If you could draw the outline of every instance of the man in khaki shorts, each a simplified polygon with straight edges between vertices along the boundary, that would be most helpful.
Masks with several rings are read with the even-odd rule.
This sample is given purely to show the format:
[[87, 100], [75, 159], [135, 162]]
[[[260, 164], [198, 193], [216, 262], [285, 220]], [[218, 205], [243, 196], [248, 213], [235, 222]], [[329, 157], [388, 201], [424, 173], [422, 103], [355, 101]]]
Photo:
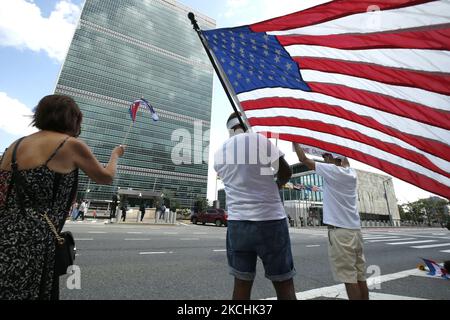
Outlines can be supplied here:
[[294, 143], [294, 148], [301, 162], [306, 165], [309, 169], [313, 170], [324, 179], [323, 193], [323, 222], [328, 225], [328, 233], [329, 243], [328, 248], [330, 263], [334, 278], [337, 281], [345, 283], [347, 293], [350, 300], [369, 300], [369, 294], [365, 276], [365, 260], [363, 252], [363, 240], [360, 228], [360, 218], [357, 209], [357, 176], [355, 170], [351, 168], [347, 158], [342, 156], [334, 156], [329, 153], [322, 154], [326, 163], [316, 162], [308, 158], [300, 146]]

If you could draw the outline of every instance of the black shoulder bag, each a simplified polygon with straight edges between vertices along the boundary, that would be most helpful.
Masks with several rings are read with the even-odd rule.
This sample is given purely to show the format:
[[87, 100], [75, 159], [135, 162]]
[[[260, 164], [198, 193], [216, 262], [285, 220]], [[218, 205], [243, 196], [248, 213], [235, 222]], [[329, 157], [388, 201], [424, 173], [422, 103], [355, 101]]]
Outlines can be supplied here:
[[[67, 268], [72, 265], [75, 259], [76, 249], [74, 238], [71, 232], [69, 231], [58, 233], [57, 229], [46, 213], [40, 213], [40, 210], [33, 208], [44, 220], [49, 227], [55, 237], [55, 273], [59, 276], [63, 275], [67, 273]], [[28, 191], [25, 182], [19, 172], [16, 160], [16, 151], [18, 146], [23, 138], [17, 142], [13, 151], [12, 162], [11, 160], [12, 173], [11, 184], [14, 184], [16, 188], [16, 192], [19, 197], [20, 209], [26, 214], [26, 210], [24, 206], [24, 200], [21, 193], [27, 194], [30, 200], [35, 203], [34, 199]], [[76, 190], [77, 178], [74, 186], [72, 189], [70, 199], [74, 198]], [[59, 180], [58, 178], [54, 183], [54, 198], [58, 188]]]

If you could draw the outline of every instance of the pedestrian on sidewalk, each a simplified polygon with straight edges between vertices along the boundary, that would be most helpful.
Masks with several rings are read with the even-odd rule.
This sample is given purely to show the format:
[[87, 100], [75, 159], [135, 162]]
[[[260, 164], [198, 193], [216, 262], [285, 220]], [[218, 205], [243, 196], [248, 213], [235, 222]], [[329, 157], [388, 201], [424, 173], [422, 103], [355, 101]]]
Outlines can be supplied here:
[[77, 215], [75, 219], [76, 221], [80, 215], [81, 216], [81, 220], [84, 221], [86, 208], [87, 208], [86, 200], [83, 200], [80, 205], [78, 211]]
[[143, 217], [144, 219], [146, 207], [144, 202], [141, 202], [140, 206], [141, 216], [140, 221], [143, 222]]
[[93, 181], [100, 184], [111, 184], [116, 173], [117, 159], [124, 154], [124, 149], [121, 145], [113, 149], [109, 163], [104, 168], [95, 157], [87, 145], [77, 138], [81, 131], [82, 114], [77, 104], [71, 97], [63, 95], [50, 95], [41, 99], [34, 111], [32, 123], [39, 131], [20, 139], [12, 144], [4, 154], [0, 167], [0, 300], [59, 300], [59, 274], [55, 268], [55, 259], [57, 234], [62, 230], [76, 196], [78, 184], [78, 170], [80, 169]]
[[[227, 230], [227, 257], [230, 273], [234, 278], [233, 300], [248, 300], [251, 296], [251, 292], [256, 272], [256, 265], [258, 257], [262, 260], [265, 271], [265, 276], [273, 283], [278, 299], [296, 299], [293, 278], [296, 272], [294, 267], [286, 214], [280, 198], [279, 188], [288, 182], [292, 173], [280, 150], [265, 137], [259, 134], [246, 132], [239, 122], [237, 114], [232, 114], [227, 121], [227, 127], [230, 133], [230, 137], [216, 153], [214, 168], [225, 185], [228, 209]], [[274, 180], [274, 170], [278, 180]]]
[[163, 219], [164, 221], [166, 212], [166, 207], [163, 203], [159, 208], [160, 213], [159, 218], [159, 219]]
[[121, 207], [122, 214], [121, 218], [124, 223], [126, 220], [127, 207], [127, 203], [123, 203], [123, 205]]
[[350, 167], [350, 163], [346, 157], [329, 153], [324, 153], [323, 156], [325, 163], [317, 162], [307, 157], [304, 151], [298, 144], [294, 143], [293, 146], [301, 163], [305, 165], [311, 170], [315, 170], [318, 175], [322, 176], [324, 181], [323, 190], [323, 221], [328, 227], [328, 235], [329, 239], [328, 248], [330, 263], [334, 278], [336, 281], [345, 283], [347, 293], [350, 300], [369, 300], [369, 294], [365, 274], [365, 259], [363, 249], [363, 238], [362, 238], [360, 217], [357, 208], [357, 175], [355, 170]]
[[79, 205], [77, 201], [73, 203], [70, 215], [73, 221], [75, 221], [78, 216], [78, 207]]

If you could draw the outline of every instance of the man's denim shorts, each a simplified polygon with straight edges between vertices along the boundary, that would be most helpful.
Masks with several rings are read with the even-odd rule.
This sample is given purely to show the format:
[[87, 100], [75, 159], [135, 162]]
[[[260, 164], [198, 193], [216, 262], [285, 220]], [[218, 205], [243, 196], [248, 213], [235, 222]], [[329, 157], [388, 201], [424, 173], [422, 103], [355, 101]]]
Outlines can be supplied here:
[[264, 266], [266, 279], [279, 282], [291, 279], [296, 273], [293, 263], [289, 233], [286, 219], [281, 220], [261, 221], [246, 221], [228, 220], [227, 237], [227, 256], [230, 269], [230, 274], [241, 280], [250, 281], [255, 280], [257, 257], [260, 257]]

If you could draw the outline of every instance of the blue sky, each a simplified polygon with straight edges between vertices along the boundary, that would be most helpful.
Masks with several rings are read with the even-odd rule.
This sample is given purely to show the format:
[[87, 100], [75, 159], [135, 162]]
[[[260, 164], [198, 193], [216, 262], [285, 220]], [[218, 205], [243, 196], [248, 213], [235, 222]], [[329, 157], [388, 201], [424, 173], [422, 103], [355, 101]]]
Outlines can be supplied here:
[[[53, 93], [60, 69], [82, 7], [83, 0], [1, 0], [0, 5], [0, 132], [0, 150], [4, 149], [14, 140], [33, 131], [28, 126], [31, 110], [43, 96]], [[325, 0], [231, 0], [222, 1], [200, 0], [184, 0], [179, 2], [216, 20], [217, 27], [227, 27], [248, 24], [296, 11], [327, 1]], [[219, 83], [215, 78], [213, 97], [213, 109], [211, 123], [211, 136], [215, 138], [211, 143], [210, 150], [215, 150], [227, 137], [227, 132], [222, 121], [233, 111]], [[422, 197], [426, 197], [430, 194], [394, 178], [397, 197], [401, 202], [412, 201]], [[215, 174], [212, 168], [210, 155], [210, 169], [208, 189], [208, 198], [213, 200], [215, 187]], [[296, 162], [296, 158], [290, 147], [290, 143], [280, 143], [280, 147], [286, 154], [288, 162], [292, 163]], [[352, 165], [358, 168], [376, 172], [381, 172], [353, 160]]]

